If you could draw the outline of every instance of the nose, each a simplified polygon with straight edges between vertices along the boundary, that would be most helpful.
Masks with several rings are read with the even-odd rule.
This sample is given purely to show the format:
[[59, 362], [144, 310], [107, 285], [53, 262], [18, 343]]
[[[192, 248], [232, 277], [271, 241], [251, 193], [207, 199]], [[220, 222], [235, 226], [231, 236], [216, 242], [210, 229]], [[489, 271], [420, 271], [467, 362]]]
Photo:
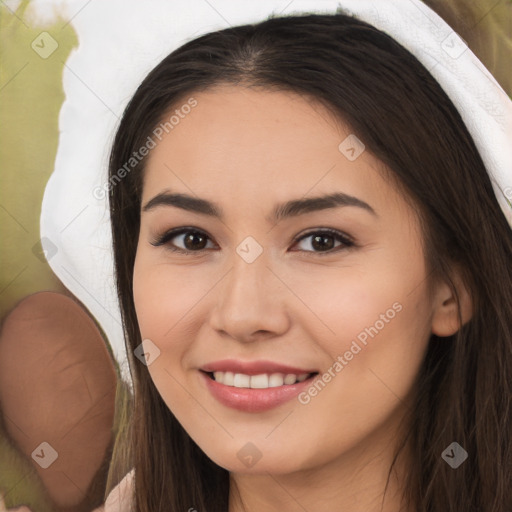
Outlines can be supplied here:
[[210, 317], [210, 326], [223, 336], [233, 338], [241, 342], [245, 343], [283, 335], [289, 327], [289, 320], [287, 302], [292, 295], [270, 266], [264, 250], [261, 255], [252, 262], [248, 262], [235, 253], [232, 260], [234, 264], [218, 285], [214, 295], [215, 305], [212, 309]]

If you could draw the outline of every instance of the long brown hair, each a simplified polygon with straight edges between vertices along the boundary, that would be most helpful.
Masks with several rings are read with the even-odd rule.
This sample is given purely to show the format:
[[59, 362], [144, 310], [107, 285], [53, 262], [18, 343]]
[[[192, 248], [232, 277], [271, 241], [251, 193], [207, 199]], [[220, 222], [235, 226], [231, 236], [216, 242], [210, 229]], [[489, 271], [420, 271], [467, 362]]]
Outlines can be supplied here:
[[[136, 512], [181, 512], [191, 509], [224, 512], [228, 511], [229, 472], [211, 461], [187, 434], [160, 396], [145, 366], [133, 358], [133, 350], [142, 342], [133, 301], [132, 276], [138, 239], [144, 158], [119, 181], [118, 171], [143, 144], [168, 112], [196, 93], [221, 83], [290, 91], [321, 103], [351, 128], [367, 149], [385, 165], [391, 178], [414, 206], [421, 222], [429, 285], [439, 278], [448, 281], [456, 295], [451, 269], [458, 266], [474, 303], [474, 316], [455, 335], [441, 339], [432, 334], [416, 384], [418, 390], [408, 431], [396, 453], [407, 443], [411, 446], [415, 462], [408, 472], [404, 498], [418, 512], [462, 511], [499, 512], [512, 509], [512, 231], [496, 200], [485, 165], [461, 117], [446, 93], [420, 62], [392, 38], [368, 24], [341, 13], [274, 16], [258, 24], [239, 26], [207, 34], [188, 42], [170, 54], [148, 74], [125, 109], [111, 151], [109, 177], [113, 180], [109, 195], [116, 280], [134, 389], [134, 402], [128, 439], [130, 464], [135, 468]], [[468, 461], [453, 470], [440, 455], [454, 440], [468, 452]]]

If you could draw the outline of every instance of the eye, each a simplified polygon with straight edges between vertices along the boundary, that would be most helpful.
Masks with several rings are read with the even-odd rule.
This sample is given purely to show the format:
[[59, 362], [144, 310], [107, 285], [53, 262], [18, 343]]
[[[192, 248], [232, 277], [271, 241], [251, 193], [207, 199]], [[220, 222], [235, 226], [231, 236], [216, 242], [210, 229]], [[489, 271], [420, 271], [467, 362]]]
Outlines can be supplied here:
[[[304, 245], [320, 250], [316, 251], [306, 250], [306, 252], [318, 252], [319, 255], [329, 254], [355, 246], [355, 244], [351, 238], [344, 234], [336, 230], [330, 229], [323, 229], [321, 230], [311, 231], [295, 240], [296, 244], [305, 240], [311, 239], [311, 241]], [[335, 241], [339, 241], [341, 243], [335, 249], [334, 245]]]
[[[195, 252], [200, 253], [206, 249], [206, 245], [210, 239], [204, 232], [195, 228], [187, 227], [183, 227], [168, 231], [159, 236], [154, 240], [149, 243], [154, 246], [161, 246], [165, 245], [166, 249], [176, 252], [187, 254]], [[294, 240], [294, 246], [307, 239], [311, 238], [311, 242], [304, 245], [308, 245], [314, 250], [301, 249], [305, 252], [313, 252], [319, 255], [328, 254], [355, 246], [353, 240], [345, 234], [333, 229], [328, 228], [324, 229], [317, 229], [299, 237]], [[175, 239], [185, 247], [177, 247], [175, 242], [170, 242]], [[335, 246], [337, 240], [339, 245]]]
[[[158, 237], [150, 243], [155, 246], [159, 246], [166, 245], [166, 248], [172, 251], [184, 253], [199, 252], [205, 250], [205, 241], [210, 238], [203, 232], [189, 227], [184, 227], [171, 230]], [[176, 247], [175, 243], [169, 243], [174, 239], [181, 239], [181, 243], [185, 246], [184, 248]]]

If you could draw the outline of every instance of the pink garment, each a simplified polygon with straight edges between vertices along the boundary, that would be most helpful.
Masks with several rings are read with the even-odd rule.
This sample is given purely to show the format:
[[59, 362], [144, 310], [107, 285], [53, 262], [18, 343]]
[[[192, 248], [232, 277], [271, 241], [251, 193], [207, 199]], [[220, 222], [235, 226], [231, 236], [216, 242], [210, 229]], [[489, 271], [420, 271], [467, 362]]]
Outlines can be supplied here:
[[119, 483], [109, 494], [103, 507], [97, 508], [92, 512], [131, 512], [132, 510], [134, 478], [135, 472], [133, 468]]

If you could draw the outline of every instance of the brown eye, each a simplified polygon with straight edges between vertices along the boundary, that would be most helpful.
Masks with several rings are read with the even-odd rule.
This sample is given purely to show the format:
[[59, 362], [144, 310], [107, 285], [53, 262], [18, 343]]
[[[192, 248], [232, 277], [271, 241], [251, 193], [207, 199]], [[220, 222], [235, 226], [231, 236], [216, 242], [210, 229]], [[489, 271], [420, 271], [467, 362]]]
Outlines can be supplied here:
[[186, 253], [191, 252], [199, 252], [206, 249], [206, 244], [209, 238], [205, 233], [191, 228], [179, 228], [179, 229], [168, 231], [150, 243], [153, 245], [158, 246], [166, 245], [169, 250]]
[[[210, 237], [203, 232], [194, 228], [186, 227], [169, 230], [150, 243], [154, 246], [164, 246], [169, 250], [185, 254], [198, 253], [206, 250], [208, 241], [210, 241]], [[310, 243], [304, 244], [312, 249], [299, 249], [303, 252], [310, 252], [318, 255], [329, 254], [353, 247], [355, 247], [355, 243], [346, 235], [336, 230], [327, 229], [310, 232], [295, 240], [294, 246], [307, 239], [311, 239]]]
[[[307, 252], [322, 253], [331, 253], [354, 246], [354, 242], [347, 236], [335, 230], [328, 229], [330, 230], [321, 230], [309, 233], [301, 237], [297, 240], [296, 244], [305, 240], [311, 239], [311, 241], [304, 245], [312, 247], [312, 250], [302, 249]], [[335, 246], [336, 242], [340, 242], [339, 246]]]
[[205, 248], [206, 244], [206, 238], [203, 234], [195, 232], [184, 233], [183, 244], [187, 250], [201, 250]]

